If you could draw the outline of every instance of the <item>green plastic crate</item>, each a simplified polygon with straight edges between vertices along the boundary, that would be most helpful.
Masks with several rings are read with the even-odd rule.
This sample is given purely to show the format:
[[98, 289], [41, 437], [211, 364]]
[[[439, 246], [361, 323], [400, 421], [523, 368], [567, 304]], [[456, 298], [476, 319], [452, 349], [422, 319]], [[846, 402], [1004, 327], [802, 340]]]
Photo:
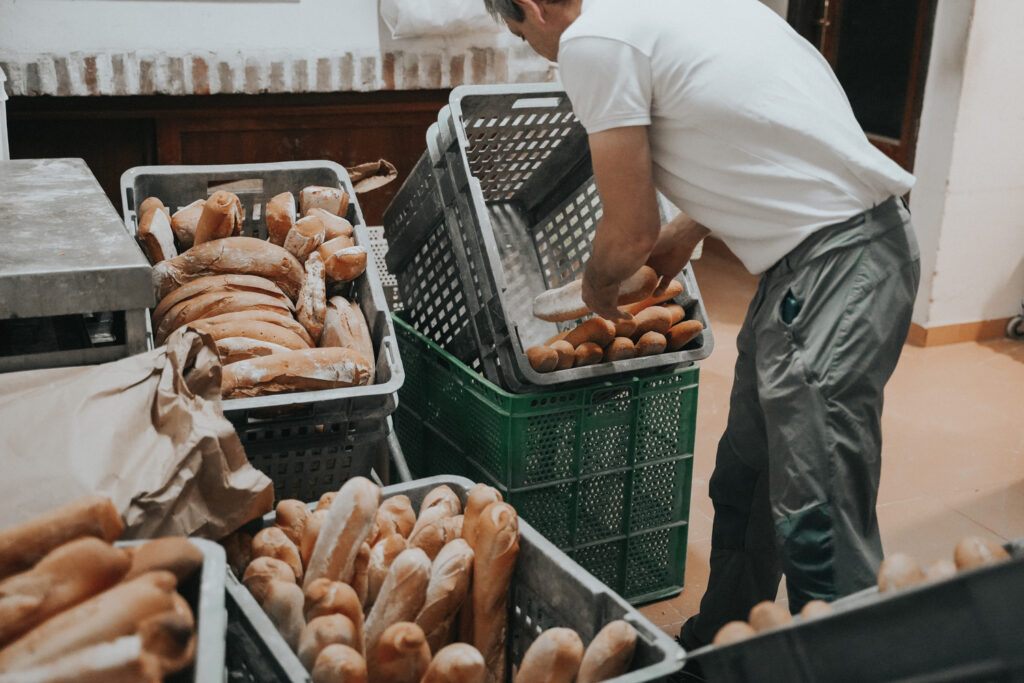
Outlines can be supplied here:
[[397, 339], [406, 374], [394, 420], [395, 429], [413, 475], [419, 477], [454, 474], [493, 485], [541, 533], [629, 601], [641, 603], [676, 594], [682, 589], [690, 496], [699, 369], [696, 365], [574, 388], [533, 394], [511, 394], [491, 383], [394, 315]]

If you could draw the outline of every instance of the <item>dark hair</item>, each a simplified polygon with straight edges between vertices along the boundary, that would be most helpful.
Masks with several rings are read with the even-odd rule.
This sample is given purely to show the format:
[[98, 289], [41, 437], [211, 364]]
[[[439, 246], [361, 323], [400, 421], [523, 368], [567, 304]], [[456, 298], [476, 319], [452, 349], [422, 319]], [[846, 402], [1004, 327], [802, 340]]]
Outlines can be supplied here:
[[521, 7], [512, 0], [484, 0], [484, 4], [488, 12], [497, 20], [506, 19], [518, 22], [522, 22], [525, 18], [525, 14]]

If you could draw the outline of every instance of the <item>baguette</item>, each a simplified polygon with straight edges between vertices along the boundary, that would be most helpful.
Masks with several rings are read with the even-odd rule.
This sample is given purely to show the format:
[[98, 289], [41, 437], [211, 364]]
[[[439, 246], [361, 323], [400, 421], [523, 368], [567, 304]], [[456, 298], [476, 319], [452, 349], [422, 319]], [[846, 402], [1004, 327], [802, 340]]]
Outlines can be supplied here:
[[297, 220], [297, 213], [295, 199], [291, 192], [283, 192], [271, 198], [266, 207], [266, 223], [268, 239], [272, 244], [283, 247], [287, 235]]
[[259, 323], [249, 328], [252, 333], [260, 329], [264, 334], [275, 338], [281, 335], [286, 336], [289, 346], [262, 339], [255, 339], [248, 337], [227, 337], [215, 340], [216, 346], [222, 365], [228, 365], [240, 361], [263, 357], [308, 347], [299, 344], [298, 337], [293, 337], [290, 332], [269, 324]]
[[162, 299], [152, 313], [152, 321], [155, 326], [159, 325], [170, 310], [177, 305], [185, 301], [210, 292], [249, 292], [269, 295], [281, 301], [282, 304], [289, 308], [292, 302], [284, 294], [277, 285], [267, 278], [252, 275], [238, 274], [227, 274], [201, 277], [179, 287]]
[[292, 650], [297, 649], [300, 637], [305, 625], [305, 621], [303, 617], [303, 607], [304, 601], [302, 589], [293, 581], [271, 580], [268, 584], [264, 598], [260, 605], [282, 637]]
[[422, 678], [420, 683], [483, 683], [486, 679], [486, 664], [481, 654], [469, 644], [459, 642], [448, 645], [435, 653], [430, 665]]
[[355, 628], [355, 635], [358, 646], [354, 645], [359, 651], [363, 652], [364, 624], [364, 618], [362, 606], [354, 589], [347, 584], [337, 581], [321, 578], [309, 585], [304, 592], [304, 614], [307, 621], [312, 621], [316, 618], [333, 614], [341, 614], [348, 618]]
[[570, 343], [563, 339], [551, 342], [548, 346], [556, 351], [557, 355], [557, 361], [555, 370], [562, 370], [571, 368], [575, 360], [575, 350]]
[[319, 536], [320, 530], [328, 512], [329, 505], [325, 508], [318, 508], [312, 513], [303, 530], [300, 546], [300, 553], [304, 566], [308, 567], [311, 556]]
[[518, 519], [514, 508], [506, 503], [496, 502], [487, 506], [478, 519], [475, 537], [471, 543], [474, 553], [472, 593], [473, 615], [473, 645], [484, 656], [489, 673], [489, 680], [500, 683], [505, 680], [506, 639], [509, 587], [519, 549]]
[[633, 336], [637, 338], [650, 331], [654, 331], [663, 334], [667, 334], [672, 324], [672, 315], [666, 308], [655, 305], [638, 312], [634, 318], [638, 324]]
[[340, 240], [349, 240], [349, 238], [337, 238], [319, 247], [318, 252], [323, 260], [327, 279], [331, 281], [346, 282], [354, 280], [365, 272], [367, 264], [367, 252], [365, 247], [357, 245], [353, 246], [340, 246], [336, 243]]
[[602, 360], [604, 362], [610, 362], [633, 358], [638, 354], [632, 340], [627, 337], [616, 337], [604, 350]]
[[0, 581], [0, 647], [20, 636], [52, 616], [101, 592], [120, 581], [128, 571], [132, 561], [127, 552], [94, 537], [83, 537], [69, 542], [51, 551], [31, 569]]
[[354, 233], [354, 227], [348, 220], [342, 217], [331, 213], [321, 208], [312, 208], [305, 212], [304, 216], [314, 216], [320, 219], [325, 225], [325, 231], [324, 242], [340, 237], [352, 237]]
[[156, 296], [160, 300], [179, 286], [204, 276], [237, 273], [262, 276], [272, 280], [290, 299], [295, 300], [304, 278], [303, 266], [287, 250], [260, 239], [250, 237], [234, 236], [203, 243], [198, 243], [186, 251], [173, 258], [165, 260], [154, 266], [152, 274]]
[[685, 320], [670, 328], [667, 335], [667, 351], [675, 351], [680, 349], [692, 340], [696, 338], [703, 331], [703, 326], [698, 320]]
[[462, 534], [464, 521], [464, 517], [462, 514], [445, 518], [444, 525], [446, 544], [456, 539], [462, 538]]
[[170, 309], [161, 321], [154, 332], [155, 344], [162, 345], [173, 331], [196, 320], [235, 312], [259, 310], [270, 312], [289, 317], [293, 308], [291, 302], [271, 295], [253, 292], [223, 292], [213, 291], [183, 301]]
[[406, 622], [397, 622], [388, 627], [381, 636], [368, 668], [373, 671], [373, 679], [380, 683], [419, 683], [431, 660], [431, 652], [422, 629], [414, 623]]
[[334, 296], [327, 302], [323, 332], [319, 342], [321, 347], [342, 347], [351, 349], [361, 354], [370, 363], [370, 383], [372, 384], [376, 369], [373, 342], [366, 319], [359, 305], [340, 296]]
[[[552, 322], [562, 322], [584, 317], [592, 312], [582, 299], [582, 280], [576, 280], [565, 285], [541, 293], [533, 300], [533, 315], [540, 319]], [[620, 284], [617, 304], [621, 306], [643, 300], [653, 292], [658, 283], [658, 277], [654, 270], [648, 266], [643, 266]]]
[[673, 299], [683, 293], [684, 289], [682, 283], [674, 279], [670, 280], [664, 291], [656, 295], [652, 295], [643, 300], [623, 307], [624, 311], [634, 316], [641, 311], [651, 306]]
[[[467, 541], [471, 548], [475, 548], [476, 540], [476, 533], [481, 514], [491, 503], [504, 501], [501, 494], [496, 488], [477, 482], [467, 495], [461, 537]], [[471, 642], [473, 638], [473, 607], [471, 599], [466, 599], [463, 604], [460, 614], [459, 623], [459, 640], [466, 642]]]
[[157, 657], [164, 674], [176, 673], [191, 664], [194, 659], [197, 646], [197, 635], [195, 627], [195, 619], [191, 609], [186, 600], [176, 592], [172, 597], [174, 604], [173, 609], [149, 617], [140, 622], [138, 632], [144, 650]]
[[391, 535], [397, 534], [407, 539], [416, 524], [416, 515], [412, 508], [409, 498], [404, 495], [397, 495], [388, 498], [382, 502], [376, 514], [374, 525], [368, 540], [374, 546], [380, 541]]
[[205, 200], [199, 199], [186, 206], [181, 208], [171, 216], [171, 227], [181, 250], [186, 250], [192, 247], [194, 243], [196, 230], [205, 205]]
[[377, 646], [385, 630], [394, 623], [413, 621], [424, 603], [430, 574], [431, 562], [422, 550], [411, 548], [400, 553], [389, 569], [378, 596], [366, 618], [365, 629], [365, 651], [368, 657], [368, 666], [370, 670], [376, 670], [374, 658], [377, 652]]
[[142, 215], [137, 234], [143, 249], [150, 263], [155, 264], [168, 258], [172, 258], [178, 254], [174, 244], [174, 235], [168, 216], [162, 208], [154, 208]]
[[239, 199], [235, 194], [225, 191], [217, 191], [208, 198], [205, 203], [196, 227], [194, 242], [193, 246], [219, 239], [240, 235], [243, 219], [243, 210]]
[[669, 303], [662, 306], [670, 313], [671, 319], [671, 325], [673, 326], [677, 324], [686, 317], [686, 311], [681, 305], [673, 303]]
[[314, 216], [306, 216], [295, 222], [286, 236], [283, 246], [301, 262], [305, 262], [308, 256], [316, 250], [324, 242], [325, 232], [324, 223], [318, 218]]
[[604, 352], [601, 346], [593, 342], [584, 342], [575, 348], [575, 356], [574, 367], [581, 367], [599, 363], [603, 358]]
[[327, 513], [308, 565], [304, 586], [308, 587], [314, 581], [320, 578], [347, 581], [351, 579], [357, 554], [361, 545], [369, 533], [381, 500], [381, 489], [369, 479], [357, 476], [350, 479], [342, 486]]
[[616, 337], [628, 337], [632, 338], [635, 334], [637, 327], [637, 320], [633, 317], [629, 317], [614, 323]]
[[328, 491], [321, 495], [315, 508], [315, 511], [325, 510], [329, 508], [337, 494], [337, 491]]
[[550, 347], [554, 342], [559, 341], [563, 341], [568, 334], [570, 330], [566, 330], [556, 334], [549, 338], [543, 344]]
[[31, 668], [15, 671], [0, 673], [0, 683], [160, 683], [162, 679], [162, 667], [157, 657], [145, 651], [140, 636], [132, 635], [118, 638], [65, 653]]
[[399, 534], [391, 534], [380, 540], [372, 547], [370, 555], [368, 569], [368, 585], [367, 598], [364, 606], [368, 608], [372, 606], [376, 600], [389, 569], [395, 558], [407, 548], [406, 538]]
[[444, 509], [449, 516], [461, 514], [462, 510], [461, 502], [457, 494], [447, 485], [441, 485], [434, 488], [426, 494], [421, 502], [420, 511], [420, 516], [427, 510], [433, 507], [440, 507]]
[[448, 507], [439, 505], [429, 508], [421, 513], [408, 539], [408, 547], [422, 549], [432, 561], [438, 554], [447, 541], [444, 523], [445, 519], [453, 515]]
[[184, 536], [176, 536], [152, 540], [133, 548], [130, 567], [124, 580], [131, 580], [150, 571], [161, 570], [171, 571], [180, 585], [184, 581], [202, 566], [203, 560], [202, 551]]
[[279, 501], [275, 509], [275, 526], [281, 529], [297, 548], [301, 545], [304, 529], [311, 515], [307, 506], [301, 501], [294, 499], [286, 499]]
[[615, 338], [615, 325], [604, 318], [596, 317], [587, 320], [569, 332], [564, 340], [575, 348], [586, 342], [595, 343], [603, 349]]
[[349, 203], [349, 196], [344, 190], [335, 187], [315, 186], [307, 186], [300, 190], [300, 201], [301, 213], [305, 216], [311, 209], [320, 208], [342, 218], [346, 215]]
[[13, 671], [30, 668], [56, 658], [65, 653], [135, 633], [140, 622], [148, 617], [173, 609], [176, 583], [174, 576], [170, 572], [154, 571], [143, 575], [131, 581], [121, 583], [52, 617], [0, 650], [0, 671]]
[[638, 634], [634, 627], [624, 620], [614, 620], [602, 628], [587, 647], [584, 653], [577, 677], [577, 683], [596, 683], [618, 677], [628, 672], [635, 650]]
[[[190, 324], [191, 328], [211, 336], [215, 341], [230, 337], [246, 337], [256, 340], [273, 342], [294, 350], [315, 347], [307, 331], [294, 318], [270, 311], [257, 310], [227, 313], [198, 320]], [[283, 330], [289, 334], [283, 335], [279, 330]]]
[[51, 551], [71, 540], [85, 536], [93, 536], [111, 543], [118, 538], [124, 530], [124, 524], [113, 502], [108, 498], [97, 496], [87, 496], [65, 504], [51, 511], [0, 531], [0, 580], [30, 568]]
[[667, 339], [664, 335], [654, 331], [649, 331], [639, 337], [636, 343], [636, 347], [637, 355], [641, 357], [660, 354], [665, 351], [667, 344]]
[[515, 678], [515, 683], [574, 683], [585, 650], [577, 633], [573, 629], [557, 627], [545, 630], [535, 639], [526, 652]]
[[432, 652], [436, 652], [450, 642], [455, 618], [467, 596], [469, 590], [474, 554], [472, 549], [464, 539], [456, 539], [446, 544], [437, 556], [432, 565], [424, 603], [415, 619], [415, 623], [423, 629]]
[[266, 599], [267, 589], [271, 581], [295, 582], [295, 573], [291, 566], [282, 560], [268, 556], [260, 556], [254, 558], [245, 569], [242, 578], [243, 583], [259, 604]]
[[354, 649], [342, 644], [331, 644], [322, 650], [318, 656], [311, 672], [313, 683], [367, 683], [368, 678], [366, 661], [360, 653]]
[[293, 582], [301, 582], [303, 578], [303, 568], [298, 548], [281, 528], [274, 526], [270, 526], [261, 530], [253, 537], [252, 552], [254, 558], [263, 557], [271, 557], [283, 561], [291, 568], [294, 575]]
[[327, 308], [325, 275], [323, 263], [319, 254], [314, 251], [305, 261], [305, 279], [298, 296], [296, 315], [299, 322], [307, 331], [314, 342], [318, 344], [325, 326]]
[[365, 607], [367, 599], [368, 589], [368, 569], [370, 553], [371, 549], [368, 543], [364, 541], [360, 546], [354, 565], [353, 575], [350, 584], [353, 589], [356, 593], [360, 604]]
[[263, 395], [295, 390], [313, 390], [348, 387], [368, 384], [370, 371], [368, 364], [362, 356], [350, 349], [338, 348], [311, 349], [293, 350], [269, 356], [240, 361], [222, 368], [222, 395], [227, 399]]
[[541, 345], [527, 348], [525, 352], [531, 366], [536, 372], [545, 373], [554, 371], [557, 367], [559, 362], [559, 354], [555, 349], [548, 346]]
[[304, 667], [308, 670], [312, 670], [321, 651], [328, 646], [334, 644], [341, 644], [358, 650], [360, 646], [355, 626], [347, 616], [339, 613], [316, 617], [308, 622], [301, 633], [297, 649], [297, 654]]

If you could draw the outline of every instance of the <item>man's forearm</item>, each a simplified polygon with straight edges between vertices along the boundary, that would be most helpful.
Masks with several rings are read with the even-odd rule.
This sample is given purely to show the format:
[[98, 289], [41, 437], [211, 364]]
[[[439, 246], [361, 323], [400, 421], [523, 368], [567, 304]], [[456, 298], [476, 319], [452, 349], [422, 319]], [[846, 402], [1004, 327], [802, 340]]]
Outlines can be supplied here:
[[617, 224], [604, 217], [599, 224], [593, 242], [591, 256], [587, 266], [588, 275], [595, 278], [595, 284], [618, 284], [634, 274], [647, 260], [658, 238], [658, 230], [656, 220], [654, 225]]

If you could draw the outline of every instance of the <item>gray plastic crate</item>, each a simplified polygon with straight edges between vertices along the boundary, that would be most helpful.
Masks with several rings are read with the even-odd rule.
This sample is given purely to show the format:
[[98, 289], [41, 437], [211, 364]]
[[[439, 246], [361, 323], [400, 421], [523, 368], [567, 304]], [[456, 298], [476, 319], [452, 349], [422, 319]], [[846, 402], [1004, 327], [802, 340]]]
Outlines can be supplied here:
[[[519, 518], [520, 549], [512, 582], [509, 606], [508, 653], [509, 681], [513, 664], [518, 665], [530, 644], [545, 629], [557, 626], [573, 628], [587, 644], [608, 621], [623, 619], [635, 627], [640, 635], [630, 673], [610, 680], [616, 683], [635, 683], [664, 680], [682, 668], [684, 653], [672, 639], [652, 624], [640, 613], [554, 546], [524, 520]], [[250, 647], [253, 657], [246, 665], [247, 672], [234, 677], [229, 667], [229, 679], [254, 683], [272, 680], [259, 672], [277, 672], [278, 680], [306, 683], [310, 680], [297, 657], [285, 644], [250, 594], [231, 576], [227, 583], [229, 596], [239, 609], [231, 614], [242, 621], [237, 628], [245, 631], [253, 642], [262, 641], [265, 647]], [[382, 490], [385, 498], [401, 494], [408, 496], [417, 511], [424, 496], [435, 487], [444, 484], [449, 486], [464, 500], [475, 482], [451, 475], [428, 478], [386, 487]], [[262, 518], [265, 525], [273, 524], [274, 512]], [[237, 627], [232, 624], [229, 634]], [[261, 660], [254, 659], [259, 652]]]
[[[252, 464], [274, 480], [276, 498], [316, 499], [324, 492], [337, 489], [352, 475], [368, 476], [388, 431], [386, 419], [397, 407], [397, 391], [405, 379], [376, 258], [368, 258], [366, 273], [355, 281], [331, 288], [327, 295], [342, 294], [359, 304], [368, 323], [377, 355], [375, 384], [367, 386], [287, 393], [222, 401], [223, 414], [233, 423]], [[135, 167], [120, 177], [124, 220], [130, 233], [136, 234], [138, 220], [134, 207], [149, 196], [158, 197], [172, 211], [221, 189], [238, 194], [244, 209], [243, 235], [266, 238], [265, 205], [273, 196], [287, 190], [296, 195], [306, 185], [338, 186], [351, 196], [346, 218], [355, 226], [354, 241], [373, 252], [373, 243], [347, 173], [341, 165], [328, 161], [304, 161], [267, 164]]]
[[[407, 316], [415, 327], [494, 382], [516, 393], [688, 363], [707, 357], [713, 346], [713, 336], [699, 290], [689, 266], [678, 276], [685, 293], [676, 299], [706, 330], [681, 351], [541, 374], [532, 369], [524, 351], [576, 322], [555, 324], [532, 317], [532, 302], [536, 295], [581, 277], [602, 207], [593, 178], [586, 133], [572, 112], [569, 100], [557, 84], [459, 86], [451, 92], [450, 104], [439, 112], [438, 127], [427, 132], [428, 150], [405, 184], [421, 188], [433, 177], [441, 205], [412, 216], [403, 205], [414, 193], [399, 193], [385, 217], [385, 228], [393, 247], [386, 263], [398, 278]], [[461, 298], [420, 300], [435, 292], [461, 292]], [[459, 271], [452, 274], [439, 262], [447, 252]], [[403, 243], [400, 250], [395, 247], [399, 234]]]
[[688, 654], [700, 664], [707, 681], [756, 681], [785, 683], [886, 681], [947, 682], [1024, 680], [1024, 632], [1020, 624], [1020, 605], [1024, 603], [1024, 553], [1018, 541], [1010, 547], [1012, 561], [959, 573], [950, 579], [930, 584], [919, 584], [891, 594], [881, 594], [873, 588], [835, 602], [833, 614], [806, 621], [796, 617], [791, 626], [767, 632], [726, 647], [705, 647]]

